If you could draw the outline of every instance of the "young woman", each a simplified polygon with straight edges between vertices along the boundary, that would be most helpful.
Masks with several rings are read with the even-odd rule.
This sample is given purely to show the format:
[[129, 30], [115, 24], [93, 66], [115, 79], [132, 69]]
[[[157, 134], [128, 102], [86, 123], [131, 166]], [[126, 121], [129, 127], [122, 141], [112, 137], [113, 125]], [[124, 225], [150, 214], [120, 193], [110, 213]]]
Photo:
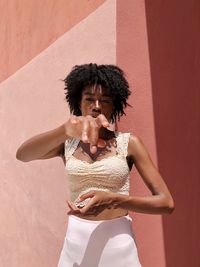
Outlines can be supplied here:
[[[18, 150], [16, 156], [18, 160], [27, 161], [39, 159], [45, 159], [60, 156], [63, 160], [68, 178], [71, 195], [68, 201], [69, 211], [68, 227], [58, 267], [97, 267], [108, 267], [112, 266], [119, 267], [140, 267], [140, 264], [131, 226], [131, 218], [128, 214], [128, 211], [157, 214], [170, 213], [174, 210], [174, 203], [171, 195], [163, 179], [151, 159], [140, 138], [130, 133], [124, 133], [113, 131], [112, 124], [121, 116], [125, 114], [124, 109], [128, 105], [127, 100], [130, 93], [129, 86], [121, 69], [113, 65], [99, 65], [91, 63], [74, 67], [65, 80], [66, 99], [72, 114], [69, 120], [57, 128], [33, 137], [22, 144]], [[142, 197], [129, 195], [129, 186], [130, 178], [129, 173], [134, 164], [145, 183], [152, 193], [152, 196]]]

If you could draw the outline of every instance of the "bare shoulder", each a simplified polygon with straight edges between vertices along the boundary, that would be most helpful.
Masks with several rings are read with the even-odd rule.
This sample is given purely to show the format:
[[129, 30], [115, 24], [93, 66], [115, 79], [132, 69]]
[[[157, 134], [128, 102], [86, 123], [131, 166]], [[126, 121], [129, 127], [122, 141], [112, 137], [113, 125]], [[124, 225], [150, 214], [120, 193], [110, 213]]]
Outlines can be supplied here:
[[134, 134], [130, 134], [129, 142], [128, 147], [128, 156], [129, 156], [135, 159], [136, 160], [138, 158], [143, 157], [148, 155], [148, 152], [143, 142], [140, 137]]
[[142, 143], [142, 141], [140, 137], [132, 133], [130, 133], [129, 144], [132, 145], [137, 145], [141, 143]]
[[141, 147], [142, 146], [144, 145], [140, 137], [136, 135], [131, 133], [130, 135], [128, 147], [128, 151], [132, 153], [136, 153]]

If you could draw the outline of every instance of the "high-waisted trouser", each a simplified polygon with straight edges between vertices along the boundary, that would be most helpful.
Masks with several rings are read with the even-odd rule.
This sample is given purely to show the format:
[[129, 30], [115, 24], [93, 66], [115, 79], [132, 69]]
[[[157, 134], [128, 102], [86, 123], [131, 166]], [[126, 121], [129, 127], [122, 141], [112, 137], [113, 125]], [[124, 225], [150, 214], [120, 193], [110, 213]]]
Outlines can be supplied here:
[[133, 267], [141, 267], [138, 257], [137, 249], [132, 231], [131, 224], [132, 219], [129, 215], [109, 220], [100, 221], [86, 220], [70, 214], [69, 218], [67, 231], [60, 257], [58, 267]]

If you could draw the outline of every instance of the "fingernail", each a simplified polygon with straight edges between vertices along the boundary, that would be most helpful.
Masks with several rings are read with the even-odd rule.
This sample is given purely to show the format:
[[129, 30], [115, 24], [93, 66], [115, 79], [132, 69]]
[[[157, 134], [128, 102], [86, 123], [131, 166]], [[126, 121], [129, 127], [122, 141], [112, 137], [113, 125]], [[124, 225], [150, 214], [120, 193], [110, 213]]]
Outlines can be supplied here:
[[91, 146], [90, 150], [92, 154], [93, 153], [94, 154], [96, 152], [97, 148], [96, 146]]
[[105, 128], [111, 131], [114, 131], [113, 127], [110, 125], [109, 125]]
[[83, 143], [84, 142], [88, 142], [88, 136], [87, 135], [83, 135], [82, 138]]
[[87, 135], [83, 135], [83, 140], [86, 141], [87, 141]]

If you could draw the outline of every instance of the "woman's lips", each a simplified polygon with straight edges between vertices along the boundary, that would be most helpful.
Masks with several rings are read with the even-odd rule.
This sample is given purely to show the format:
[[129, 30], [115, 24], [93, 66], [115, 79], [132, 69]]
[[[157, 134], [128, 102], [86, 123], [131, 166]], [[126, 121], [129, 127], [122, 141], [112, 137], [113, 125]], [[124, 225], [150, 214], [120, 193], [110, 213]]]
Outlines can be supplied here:
[[98, 112], [99, 113], [95, 112], [97, 113], [93, 113], [90, 115], [94, 118], [96, 118], [102, 113]]

